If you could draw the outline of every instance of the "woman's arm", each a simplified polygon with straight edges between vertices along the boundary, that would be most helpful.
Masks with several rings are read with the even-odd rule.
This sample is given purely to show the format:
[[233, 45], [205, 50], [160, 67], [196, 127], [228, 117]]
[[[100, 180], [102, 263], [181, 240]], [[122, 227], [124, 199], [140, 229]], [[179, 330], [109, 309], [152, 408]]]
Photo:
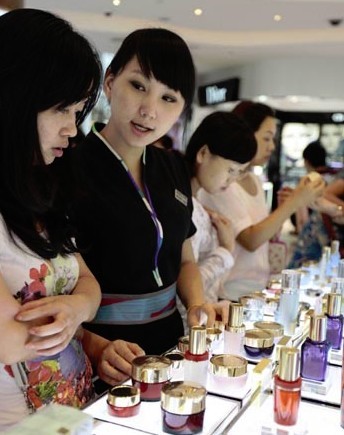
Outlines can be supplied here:
[[[11, 364], [30, 359], [37, 358], [39, 355], [34, 351], [25, 347], [30, 337], [29, 328], [40, 322], [21, 322], [16, 320], [16, 316], [21, 308], [19, 302], [14, 299], [6, 285], [6, 284], [2, 276], [0, 274], [0, 304], [1, 308], [0, 325], [0, 362], [4, 364]], [[49, 319], [39, 319], [44, 322]]]
[[39, 321], [39, 319], [50, 318], [51, 322], [38, 326], [31, 326], [29, 331], [32, 336], [26, 346], [31, 349], [37, 351], [40, 355], [49, 356], [61, 351], [66, 347], [76, 332], [81, 323], [91, 320], [95, 315], [100, 303], [101, 297], [100, 286], [81, 257], [78, 254], [77, 259], [79, 266], [79, 278], [73, 292], [69, 295], [50, 296], [35, 301], [29, 302], [21, 306], [16, 316], [16, 320], [23, 322]]
[[252, 252], [268, 241], [277, 233], [284, 222], [300, 207], [312, 203], [318, 196], [322, 194], [324, 187], [324, 183], [322, 180], [316, 181], [310, 181], [305, 177], [304, 177], [288, 198], [267, 217], [260, 222], [245, 229], [238, 234], [237, 241], [246, 249]]
[[209, 327], [213, 326], [216, 317], [216, 313], [220, 314], [224, 323], [227, 323], [228, 319], [228, 304], [211, 304], [205, 302], [201, 275], [197, 264], [195, 261], [191, 241], [192, 240], [188, 239], [184, 242], [182, 249], [182, 262], [180, 271], [177, 282], [177, 287], [179, 292], [179, 296], [182, 302], [187, 309], [188, 323], [191, 326], [200, 324], [202, 320], [202, 312], [207, 316], [207, 326]]
[[344, 207], [344, 179], [337, 179], [332, 182], [325, 188], [323, 196], [330, 201], [335, 203], [340, 206]]

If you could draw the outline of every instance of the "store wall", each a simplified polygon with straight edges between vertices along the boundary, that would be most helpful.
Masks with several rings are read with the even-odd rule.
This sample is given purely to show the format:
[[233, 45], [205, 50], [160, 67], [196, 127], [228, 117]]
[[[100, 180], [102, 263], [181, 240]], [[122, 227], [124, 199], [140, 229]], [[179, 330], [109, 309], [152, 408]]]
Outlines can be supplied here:
[[253, 98], [259, 95], [265, 95], [274, 97], [278, 97], [290, 95], [304, 95], [325, 98], [344, 98], [344, 59], [332, 57], [301, 57], [295, 56], [262, 60], [237, 67], [227, 68], [226, 70], [216, 71], [199, 78], [199, 84], [202, 85], [216, 81], [224, 80], [233, 77], [240, 77], [241, 81], [240, 94], [240, 98]]

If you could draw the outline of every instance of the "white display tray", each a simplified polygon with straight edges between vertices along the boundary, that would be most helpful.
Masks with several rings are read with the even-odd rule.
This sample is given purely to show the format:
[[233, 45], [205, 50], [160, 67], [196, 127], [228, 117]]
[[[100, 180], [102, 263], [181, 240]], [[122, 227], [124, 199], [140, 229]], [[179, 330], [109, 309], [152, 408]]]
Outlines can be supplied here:
[[277, 425], [273, 420], [273, 397], [271, 394], [260, 407], [253, 405], [249, 407], [232, 427], [223, 430], [223, 434], [236, 435], [321, 435], [325, 434], [336, 435], [343, 435], [343, 429], [340, 425], [340, 410], [330, 407], [317, 405], [302, 401], [300, 405], [298, 421], [296, 425], [292, 426], [285, 426]]
[[330, 386], [326, 394], [320, 394], [315, 392], [316, 388], [312, 391], [306, 391], [303, 387], [301, 393], [302, 397], [316, 401], [326, 404], [335, 405], [340, 405], [341, 395], [341, 367], [334, 366], [328, 365], [328, 374], [329, 382]]
[[[107, 410], [107, 394], [89, 406], [84, 409], [84, 412], [99, 420], [114, 424], [114, 429], [113, 433], [124, 435], [126, 433], [144, 433], [152, 435], [159, 435], [167, 433], [162, 430], [162, 418], [160, 405], [160, 401], [156, 402], [141, 402], [140, 411], [137, 416], [125, 418], [114, 417], [109, 414]], [[206, 407], [202, 435], [218, 435], [222, 433], [222, 428], [228, 424], [235, 416], [238, 412], [239, 408], [239, 403], [227, 399], [210, 395], [206, 396]], [[107, 434], [111, 434], [109, 425], [107, 431], [103, 432], [104, 426], [95, 424], [94, 435]], [[130, 430], [124, 433], [124, 429]]]

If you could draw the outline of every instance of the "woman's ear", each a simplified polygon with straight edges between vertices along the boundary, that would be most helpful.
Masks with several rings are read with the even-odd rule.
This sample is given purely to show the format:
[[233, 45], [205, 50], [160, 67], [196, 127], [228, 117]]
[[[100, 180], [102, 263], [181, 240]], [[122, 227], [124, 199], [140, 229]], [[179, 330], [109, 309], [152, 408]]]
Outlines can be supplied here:
[[105, 77], [103, 85], [103, 91], [109, 103], [111, 98], [111, 93], [113, 84], [115, 77], [112, 72], [107, 71]]
[[209, 149], [207, 145], [205, 144], [199, 149], [197, 153], [196, 158], [197, 163], [203, 163], [204, 159], [209, 155]]

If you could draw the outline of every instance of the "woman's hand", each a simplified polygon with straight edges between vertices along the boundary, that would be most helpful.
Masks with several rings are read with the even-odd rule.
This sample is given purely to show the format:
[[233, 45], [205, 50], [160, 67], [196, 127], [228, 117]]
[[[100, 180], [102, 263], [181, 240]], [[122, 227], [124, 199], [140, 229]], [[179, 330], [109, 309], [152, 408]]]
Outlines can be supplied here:
[[288, 186], [283, 186], [277, 193], [277, 202], [278, 206], [279, 206], [288, 199], [289, 199], [294, 191], [294, 189]]
[[304, 176], [306, 177], [302, 177], [300, 181], [296, 187], [291, 197], [297, 199], [299, 206], [308, 205], [312, 203], [319, 197], [323, 194], [325, 187], [325, 182], [321, 176], [314, 180], [313, 181], [308, 178], [308, 176]]
[[80, 314], [80, 306], [83, 302], [83, 295], [63, 295], [46, 297], [38, 300], [29, 302], [20, 307], [20, 309], [16, 316], [16, 320], [22, 322], [33, 322], [33, 326], [30, 326], [29, 331], [31, 336], [25, 346], [29, 349], [36, 351], [38, 355], [47, 356], [51, 356], [65, 349], [75, 334], [77, 329], [83, 320]]
[[97, 369], [98, 375], [102, 380], [111, 385], [124, 382], [126, 380], [131, 376], [132, 364], [133, 359], [139, 356], [145, 355], [145, 353], [141, 347], [134, 343], [128, 342], [121, 340], [114, 340], [116, 341], [109, 342], [103, 351], [97, 365]]
[[235, 240], [233, 226], [229, 219], [220, 214], [213, 212], [210, 216], [212, 224], [213, 224], [217, 231], [218, 238], [219, 242], [219, 245], [225, 248], [230, 252], [233, 252]]
[[218, 314], [220, 316], [223, 323], [228, 323], [230, 301], [222, 301], [214, 303], [205, 303], [202, 305], [194, 305], [188, 308], [187, 313], [187, 321], [189, 326], [195, 326], [204, 324], [208, 327], [213, 327]]

